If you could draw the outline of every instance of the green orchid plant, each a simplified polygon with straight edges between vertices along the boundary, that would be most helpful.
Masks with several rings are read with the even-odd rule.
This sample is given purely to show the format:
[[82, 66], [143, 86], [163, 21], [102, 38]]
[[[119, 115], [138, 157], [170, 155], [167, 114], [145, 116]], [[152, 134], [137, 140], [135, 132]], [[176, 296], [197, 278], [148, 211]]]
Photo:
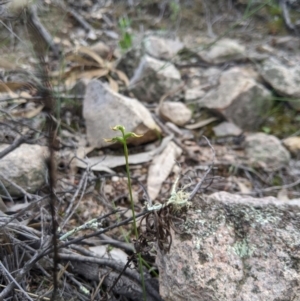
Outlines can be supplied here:
[[128, 186], [130, 198], [131, 207], [133, 219], [133, 226], [136, 239], [138, 239], [138, 234], [135, 215], [133, 198], [132, 193], [131, 180], [129, 168], [128, 153], [127, 140], [130, 138], [135, 137], [133, 138], [138, 138], [142, 137], [142, 135], [138, 135], [132, 132], [125, 132], [125, 127], [121, 125], [117, 125], [111, 128], [114, 131], [119, 131], [121, 132], [121, 136], [117, 136], [109, 139], [103, 139], [107, 142], [118, 142], [122, 144], [123, 144], [125, 160], [126, 164], [126, 171], [128, 182]]
[[[107, 142], [118, 142], [122, 144], [123, 145], [125, 161], [126, 171], [128, 182], [128, 187], [130, 199], [131, 208], [133, 220], [133, 227], [136, 240], [138, 240], [138, 233], [135, 214], [133, 197], [132, 192], [131, 180], [129, 168], [129, 163], [128, 156], [129, 156], [127, 144], [127, 140], [130, 138], [139, 138], [143, 136], [144, 135], [138, 135], [132, 132], [127, 132], [125, 131], [125, 127], [121, 125], [117, 125], [111, 128], [114, 131], [119, 131], [121, 132], [121, 136], [117, 136], [109, 139], [103, 139]], [[143, 260], [140, 253], [137, 253], [140, 273], [142, 282], [143, 290], [143, 299], [146, 301], [146, 294], [144, 278], [143, 273], [143, 263], [142, 265]]]

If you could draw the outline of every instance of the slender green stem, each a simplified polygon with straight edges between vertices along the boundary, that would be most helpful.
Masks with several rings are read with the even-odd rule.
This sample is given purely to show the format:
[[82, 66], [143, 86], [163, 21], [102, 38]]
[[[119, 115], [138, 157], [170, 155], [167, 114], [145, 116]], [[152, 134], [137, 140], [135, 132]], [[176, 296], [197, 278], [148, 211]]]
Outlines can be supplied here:
[[126, 166], [126, 170], [128, 182], [128, 186], [130, 198], [131, 207], [133, 219], [133, 226], [136, 238], [137, 240], [138, 238], [138, 233], [137, 229], [136, 222], [135, 214], [133, 197], [132, 192], [131, 180], [129, 168], [128, 155], [128, 150], [126, 140], [124, 133], [123, 131], [122, 134], [124, 139], [123, 143], [124, 151]]
[[[124, 149], [124, 153], [126, 165], [126, 170], [128, 182], [128, 187], [130, 198], [131, 207], [133, 219], [133, 226], [136, 238], [137, 240], [138, 238], [138, 233], [136, 223], [136, 219], [135, 214], [133, 197], [132, 192], [131, 180], [129, 168], [128, 154], [128, 150], [126, 140], [125, 131], [121, 130], [123, 138], [123, 141], [122, 141]], [[138, 257], [139, 267], [141, 278], [143, 293], [143, 297], [144, 301], [146, 301], [146, 293], [144, 277], [143, 270], [143, 263], [142, 265], [143, 260], [141, 254], [137, 252]]]

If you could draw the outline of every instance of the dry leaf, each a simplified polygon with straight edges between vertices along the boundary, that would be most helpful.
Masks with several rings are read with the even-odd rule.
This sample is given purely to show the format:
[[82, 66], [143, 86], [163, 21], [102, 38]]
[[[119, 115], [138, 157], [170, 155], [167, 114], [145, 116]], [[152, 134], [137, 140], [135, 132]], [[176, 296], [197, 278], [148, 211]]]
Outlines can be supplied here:
[[2, 214], [2, 213], [7, 211], [7, 207], [3, 200], [2, 199], [0, 195], [0, 216], [5, 214]]
[[75, 54], [71, 54], [66, 57], [66, 60], [73, 62], [77, 62], [78, 63], [82, 66], [97, 67], [99, 67], [99, 64], [87, 59], [82, 57], [82, 56]]
[[114, 92], [118, 92], [119, 88], [118, 84], [112, 77], [108, 76], [108, 80], [109, 80], [110, 87]]
[[279, 199], [281, 201], [289, 201], [288, 192], [286, 188], [282, 188], [278, 193], [277, 195], [277, 199]]
[[205, 120], [202, 120], [196, 123], [187, 125], [184, 127], [187, 129], [193, 130], [196, 129], [203, 127], [217, 120], [217, 118], [213, 117], [209, 118]]
[[29, 118], [29, 119], [34, 117], [38, 115], [42, 110], [44, 107], [44, 105], [41, 105], [32, 110], [28, 112], [24, 113], [23, 117], [28, 118]]
[[86, 47], [83, 46], [78, 49], [79, 54], [80, 53], [81, 53], [85, 54], [89, 56], [93, 59], [98, 63], [101, 68], [105, 67], [105, 63], [103, 59], [93, 51]]
[[149, 195], [152, 200], [155, 200], [159, 193], [162, 185], [169, 175], [174, 165], [176, 160], [182, 153], [182, 149], [177, 146], [174, 142], [170, 141], [169, 143], [162, 153], [156, 157], [154, 159], [150, 167], [149, 167], [147, 183], [147, 190]]
[[[77, 152], [77, 156], [85, 161], [78, 160], [76, 161], [77, 167], [86, 169], [88, 163], [91, 168], [91, 170], [96, 171], [103, 171], [112, 168], [125, 165], [125, 160], [124, 156], [116, 156], [110, 155], [93, 157], [84, 159], [85, 155], [88, 153], [86, 148], [79, 148]], [[165, 137], [159, 147], [152, 151], [135, 154], [130, 154], [128, 159], [130, 164], [138, 164], [148, 162], [152, 160], [155, 156], [159, 154], [168, 146], [169, 142], [173, 139], [173, 135]]]
[[67, 88], [69, 89], [73, 88], [76, 83], [77, 83], [77, 79], [78, 75], [75, 73], [73, 73], [68, 76], [70, 77], [67, 77], [64, 83]]
[[77, 75], [77, 79], [88, 78], [86, 79], [99, 78], [108, 75], [109, 71], [108, 69], [97, 69], [95, 70], [91, 70], [83, 72]]
[[24, 84], [11, 82], [3, 83], [5, 82], [0, 82], [0, 92], [5, 92], [12, 98], [18, 98], [18, 95], [12, 91], [16, 90], [21, 89], [19, 88], [24, 87]]
[[100, 41], [91, 46], [91, 50], [93, 51], [99, 55], [104, 59], [108, 58], [108, 57], [110, 54], [111, 50], [109, 46], [108, 46], [103, 42]]
[[109, 252], [107, 246], [101, 245], [102, 246], [89, 247], [90, 252], [91, 251], [97, 255], [97, 257], [104, 258], [112, 259], [113, 260], [121, 263], [125, 265], [127, 263], [128, 259], [128, 255], [122, 250], [117, 248], [114, 248], [111, 250]]
[[4, 58], [0, 58], [0, 68], [2, 68], [6, 70], [14, 70], [16, 69], [16, 65]]
[[129, 80], [125, 73], [120, 70], [114, 70], [114, 72], [118, 75], [119, 79], [123, 81], [127, 87], [129, 84]]
[[252, 186], [251, 182], [246, 179], [242, 178], [240, 178], [232, 176], [232, 178], [231, 176], [233, 182], [238, 185], [239, 188], [241, 193], [244, 194], [250, 194], [252, 190]]
[[292, 154], [297, 155], [299, 152], [300, 154], [300, 137], [296, 136], [294, 137], [289, 137], [283, 140], [283, 143], [284, 145]]

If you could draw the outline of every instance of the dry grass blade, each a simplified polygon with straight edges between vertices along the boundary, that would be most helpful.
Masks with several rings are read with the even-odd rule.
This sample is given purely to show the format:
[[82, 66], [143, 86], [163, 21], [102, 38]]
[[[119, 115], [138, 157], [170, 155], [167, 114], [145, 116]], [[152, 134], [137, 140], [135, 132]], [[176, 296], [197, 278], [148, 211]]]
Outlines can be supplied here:
[[118, 92], [119, 88], [119, 85], [118, 84], [112, 77], [108, 76], [108, 80], [109, 80], [110, 87], [114, 92]]
[[66, 56], [66, 60], [68, 61], [77, 63], [83, 66], [95, 67], [99, 67], [99, 63], [96, 63], [88, 59], [82, 57], [82, 56], [75, 54], [71, 54]]
[[96, 70], [92, 70], [83, 72], [77, 75], [77, 79], [84, 78], [90, 79], [94, 78], [98, 78], [106, 76], [109, 74], [109, 70], [107, 69], [98, 69]]
[[88, 48], [83, 46], [81, 47], [76, 51], [79, 53], [85, 54], [92, 58], [93, 59], [98, 63], [101, 68], [105, 68], [106, 66], [105, 67], [105, 62], [101, 57], [91, 50]]
[[119, 79], [123, 81], [126, 86], [126, 88], [129, 84], [129, 80], [125, 73], [120, 70], [114, 69], [113, 71], [118, 75]]
[[25, 84], [26, 86], [26, 83], [10, 82], [5, 82], [7, 83], [1, 82], [0, 83], [0, 92], [4, 92], [8, 93], [11, 97], [17, 97], [18, 95], [13, 92], [19, 90], [24, 87]]

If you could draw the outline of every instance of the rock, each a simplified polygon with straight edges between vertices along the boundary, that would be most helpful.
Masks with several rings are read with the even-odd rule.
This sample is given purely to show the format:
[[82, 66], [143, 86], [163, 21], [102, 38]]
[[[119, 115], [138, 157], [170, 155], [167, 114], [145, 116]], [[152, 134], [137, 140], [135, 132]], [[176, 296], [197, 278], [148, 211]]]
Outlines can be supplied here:
[[234, 124], [229, 122], [223, 122], [218, 125], [214, 127], [213, 128], [214, 134], [218, 137], [234, 136], [238, 136], [242, 134], [242, 130]]
[[122, 70], [129, 78], [133, 77], [135, 69], [138, 67], [141, 60], [146, 54], [154, 58], [159, 59], [165, 60], [167, 61], [173, 59], [177, 52], [183, 48], [183, 44], [176, 38], [171, 38], [164, 34], [156, 32], [148, 32], [140, 36], [135, 37], [134, 42], [136, 46], [132, 48], [123, 54], [116, 64], [116, 69]]
[[[78, 101], [76, 98], [76, 101], [81, 102], [81, 97], [83, 97], [84, 96], [86, 92], [86, 88], [89, 82], [89, 80], [87, 79], [81, 79], [76, 82], [76, 83], [70, 91], [71, 96], [72, 95], [77, 95], [75, 96], [79, 98]], [[73, 103], [72, 105], [74, 105]]]
[[254, 130], [258, 128], [262, 121], [262, 117], [271, 109], [272, 101], [271, 94], [264, 86], [257, 82], [247, 70], [237, 67], [235, 67], [221, 74], [219, 87], [210, 91], [199, 101], [199, 105], [217, 112], [221, 114], [224, 118], [240, 127], [244, 130]]
[[165, 301], [196, 301], [203, 300], [258, 301], [299, 300], [300, 283], [299, 278], [299, 257], [300, 225], [299, 221], [300, 209], [300, 200], [282, 202], [272, 197], [261, 198], [243, 197], [223, 192], [218, 192], [210, 196], [195, 200], [193, 205], [188, 211], [182, 234], [173, 232], [171, 251], [167, 254], [158, 253], [156, 261], [159, 270], [160, 294]]
[[212, 67], [202, 70], [201, 79], [201, 86], [202, 84], [207, 85], [214, 86], [218, 85], [219, 79], [223, 71], [223, 70], [220, 69], [215, 67]]
[[270, 56], [270, 54], [266, 52], [259, 52], [252, 49], [249, 49], [247, 52], [247, 59], [250, 61], [261, 62], [269, 58]]
[[274, 37], [271, 42], [273, 44], [271, 45], [280, 49], [291, 51], [298, 51], [300, 48], [300, 41], [299, 37], [288, 36], [285, 36], [281, 37]]
[[156, 102], [166, 93], [175, 90], [181, 83], [181, 76], [179, 72], [173, 64], [165, 61], [158, 60], [146, 55], [142, 58], [140, 63], [133, 76], [130, 81], [129, 87], [130, 89], [138, 99], [148, 102]]
[[283, 140], [284, 147], [285, 146], [290, 152], [291, 153], [296, 156], [300, 154], [300, 137], [290, 137]]
[[216, 42], [211, 45], [213, 46], [208, 46], [208, 48], [201, 51], [198, 54], [201, 58], [203, 60], [206, 62], [215, 64], [222, 63], [232, 60], [238, 60], [244, 58], [245, 58], [245, 46], [241, 45], [238, 41], [230, 39], [224, 38], [225, 39], [221, 39]]
[[131, 78], [134, 74], [135, 69], [138, 67], [142, 54], [142, 50], [140, 47], [136, 47], [130, 49], [122, 55], [116, 63], [116, 69], [123, 71], [127, 76], [129, 78]]
[[258, 45], [256, 48], [257, 51], [262, 53], [273, 54], [274, 54], [276, 50], [272, 47], [270, 45], [264, 44], [262, 45]]
[[[23, 144], [11, 152], [0, 160], [0, 178], [9, 194], [13, 197], [22, 197], [23, 193], [2, 178], [2, 175], [22, 188], [29, 193], [34, 193], [46, 183], [47, 173], [46, 161], [48, 152], [46, 146]], [[3, 150], [10, 145], [4, 144], [0, 145], [0, 151]], [[0, 191], [3, 196], [7, 195], [0, 185]]]
[[184, 45], [180, 42], [178, 38], [176, 39], [168, 39], [153, 35], [151, 35], [144, 38], [143, 42], [145, 53], [157, 59], [165, 60], [169, 60], [173, 59], [176, 54], [182, 49], [183, 49]]
[[283, 147], [279, 139], [274, 136], [263, 133], [257, 133], [248, 135], [245, 140], [245, 152], [248, 159], [252, 165], [262, 167], [268, 170], [275, 170], [279, 169], [284, 166], [288, 165], [290, 159], [290, 155], [288, 151]]
[[192, 88], [190, 89], [186, 89], [185, 92], [185, 101], [187, 102], [196, 101], [200, 99], [205, 95], [205, 91], [204, 91], [200, 88]]
[[179, 126], [183, 126], [188, 122], [189, 122], [192, 116], [192, 113], [190, 109], [184, 104], [180, 102], [178, 102], [164, 101], [159, 108], [159, 113], [162, 118], [166, 121], [170, 121]]
[[186, 95], [188, 101], [190, 98], [192, 102], [195, 98], [200, 99], [213, 87], [215, 88], [219, 83], [219, 80], [223, 70], [215, 67], [211, 67], [209, 68], [189, 68], [188, 70], [184, 70], [182, 76], [188, 79], [187, 83], [185, 97]]
[[[300, 95], [300, 84], [299, 86], [300, 78], [300, 66], [297, 65], [293, 67], [288, 67], [279, 62], [278, 60], [271, 59], [265, 61], [262, 65], [260, 72], [265, 81], [272, 86], [273, 89], [279, 94], [285, 96], [294, 98], [299, 99]], [[300, 111], [300, 105], [299, 101], [289, 101], [290, 105], [296, 109]]]
[[136, 99], [126, 97], [113, 91], [103, 83], [97, 80], [92, 80], [87, 87], [83, 105], [83, 114], [86, 124], [87, 138], [90, 145], [100, 148], [111, 144], [104, 141], [104, 138], [111, 138], [120, 134], [111, 130], [111, 127], [119, 124], [125, 126], [127, 132], [134, 132], [137, 134], [143, 135], [144, 137], [132, 139], [130, 143], [137, 145], [154, 140], [158, 137], [160, 129], [153, 120], [149, 111]]

